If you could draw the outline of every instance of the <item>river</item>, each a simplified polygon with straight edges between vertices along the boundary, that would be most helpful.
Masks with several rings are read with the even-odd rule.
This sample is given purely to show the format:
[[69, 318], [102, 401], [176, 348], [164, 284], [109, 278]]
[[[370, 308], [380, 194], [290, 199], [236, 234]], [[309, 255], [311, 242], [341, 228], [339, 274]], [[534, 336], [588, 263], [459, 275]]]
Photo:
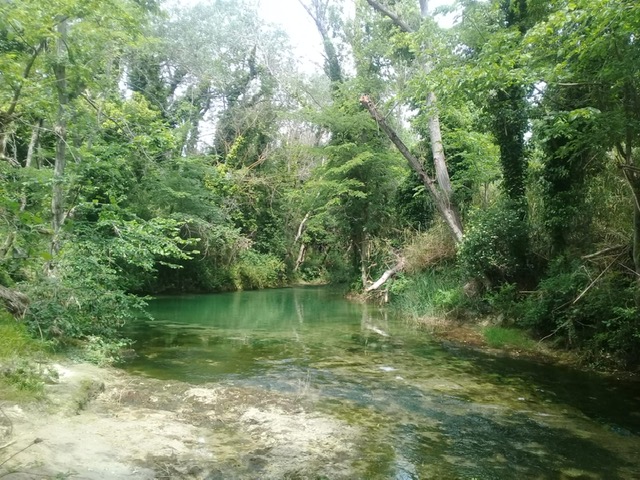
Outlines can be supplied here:
[[[197, 385], [219, 385], [247, 388], [301, 401], [304, 408], [335, 419], [349, 431], [349, 453], [320, 452], [314, 467], [297, 476], [290, 474], [285, 478], [478, 479], [640, 479], [640, 389], [637, 383], [519, 359], [510, 358], [440, 342], [384, 309], [346, 301], [339, 292], [329, 288], [309, 287], [209, 295], [157, 298], [149, 304], [154, 320], [141, 319], [129, 328], [138, 356], [122, 367], [136, 375]], [[262, 478], [259, 465], [250, 475], [226, 471], [227, 478]], [[325, 463], [342, 463], [340, 474], [326, 468]], [[295, 428], [310, 428], [310, 422]]]

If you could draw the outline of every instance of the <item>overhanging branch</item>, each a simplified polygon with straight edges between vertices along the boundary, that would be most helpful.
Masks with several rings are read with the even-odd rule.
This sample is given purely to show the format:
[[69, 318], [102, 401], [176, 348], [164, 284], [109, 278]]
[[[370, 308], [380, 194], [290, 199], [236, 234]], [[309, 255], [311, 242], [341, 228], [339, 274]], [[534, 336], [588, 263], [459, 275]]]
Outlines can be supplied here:
[[415, 31], [398, 16], [390, 10], [385, 6], [375, 0], [366, 0], [369, 5], [377, 11], [381, 13], [385, 16], [389, 18], [396, 26], [406, 33], [411, 33]]

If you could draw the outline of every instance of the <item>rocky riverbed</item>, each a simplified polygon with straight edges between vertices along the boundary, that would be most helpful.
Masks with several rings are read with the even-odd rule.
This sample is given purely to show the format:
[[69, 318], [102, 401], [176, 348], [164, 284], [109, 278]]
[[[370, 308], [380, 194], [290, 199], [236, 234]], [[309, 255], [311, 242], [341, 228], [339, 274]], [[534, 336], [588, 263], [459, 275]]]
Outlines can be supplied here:
[[117, 370], [84, 364], [55, 365], [59, 378], [58, 383], [47, 386], [47, 401], [27, 405], [3, 404], [3, 432], [0, 476], [5, 479], [75, 478], [90, 479], [142, 479], [183, 478], [206, 479], [259, 478], [350, 478], [350, 466], [354, 461], [355, 452], [352, 443], [357, 436], [356, 428], [331, 417], [312, 411], [313, 399], [306, 395], [284, 395], [251, 388], [228, 385], [194, 385], [178, 382], [168, 382], [132, 376]]

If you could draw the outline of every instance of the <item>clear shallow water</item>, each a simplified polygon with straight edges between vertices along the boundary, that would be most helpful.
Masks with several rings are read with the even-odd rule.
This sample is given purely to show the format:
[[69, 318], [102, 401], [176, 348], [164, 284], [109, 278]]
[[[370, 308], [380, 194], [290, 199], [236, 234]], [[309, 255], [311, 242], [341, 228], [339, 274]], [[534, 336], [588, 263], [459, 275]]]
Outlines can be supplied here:
[[317, 410], [359, 427], [363, 432], [357, 469], [360, 478], [524, 479], [640, 479], [640, 386], [565, 368], [542, 365], [530, 361], [498, 357], [437, 342], [381, 309], [345, 301], [338, 292], [325, 288], [295, 288], [287, 289], [212, 295], [159, 298], [149, 305], [155, 321], [141, 320], [129, 328], [139, 356], [123, 367], [131, 372], [168, 380], [178, 380], [196, 384], [223, 382], [313, 398]]

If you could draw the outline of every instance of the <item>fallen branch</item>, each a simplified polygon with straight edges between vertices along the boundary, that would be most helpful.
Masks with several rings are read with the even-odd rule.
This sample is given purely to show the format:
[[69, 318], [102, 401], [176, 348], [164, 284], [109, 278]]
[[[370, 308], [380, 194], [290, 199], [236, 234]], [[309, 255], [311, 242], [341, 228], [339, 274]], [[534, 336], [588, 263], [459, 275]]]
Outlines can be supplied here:
[[619, 246], [609, 247], [601, 250], [591, 254], [580, 257], [584, 260], [588, 260], [607, 255], [617, 253], [629, 247], [626, 245], [617, 245]]
[[26, 295], [18, 291], [10, 289], [1, 285], [0, 286], [0, 298], [4, 303], [7, 309], [13, 314], [18, 317], [23, 317], [27, 309], [29, 301]]
[[4, 465], [13, 458], [19, 454], [23, 452], [32, 446], [39, 443], [43, 442], [44, 440], [40, 438], [35, 438], [30, 444], [15, 453], [2, 462], [1, 461], [0, 466]]
[[397, 264], [389, 270], [385, 271], [381, 277], [375, 282], [370, 286], [365, 289], [366, 293], [379, 289], [383, 285], [391, 278], [404, 269], [405, 265], [405, 259], [401, 258]]

